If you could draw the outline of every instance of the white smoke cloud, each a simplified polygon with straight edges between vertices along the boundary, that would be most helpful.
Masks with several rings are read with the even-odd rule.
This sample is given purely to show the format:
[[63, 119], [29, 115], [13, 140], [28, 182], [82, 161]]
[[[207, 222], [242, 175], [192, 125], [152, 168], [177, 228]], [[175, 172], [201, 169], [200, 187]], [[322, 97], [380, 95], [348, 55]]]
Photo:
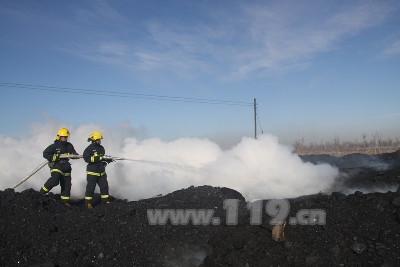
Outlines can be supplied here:
[[[35, 123], [22, 139], [0, 136], [0, 148], [2, 159], [0, 163], [0, 191], [8, 188], [20, 181], [45, 160], [42, 156], [42, 151], [54, 141], [58, 128], [66, 127], [72, 132], [69, 140], [80, 155], [88, 145], [87, 138], [93, 130], [101, 131], [104, 137], [102, 143], [108, 155], [131, 159], [111, 163], [107, 168], [107, 172], [111, 195], [118, 198], [133, 200], [153, 197], [159, 194], [165, 194], [191, 186], [209, 185], [232, 188], [242, 193], [247, 200], [266, 198], [285, 198], [317, 193], [330, 188], [339, 173], [338, 169], [326, 164], [315, 165], [303, 162], [298, 156], [292, 153], [290, 147], [279, 144], [277, 137], [266, 133], [257, 139], [244, 137], [240, 143], [228, 150], [223, 150], [216, 144], [207, 139], [183, 138], [168, 142], [155, 138], [140, 140], [130, 135], [135, 131], [125, 125], [116, 132], [99, 125], [65, 125], [56, 120], [51, 120], [45, 123]], [[86, 185], [86, 163], [81, 159], [72, 161], [72, 198], [83, 199]], [[17, 188], [16, 191], [22, 191], [28, 188], [39, 190], [50, 176], [49, 168], [46, 166]], [[59, 193], [61, 188], [57, 186], [50, 192]]]

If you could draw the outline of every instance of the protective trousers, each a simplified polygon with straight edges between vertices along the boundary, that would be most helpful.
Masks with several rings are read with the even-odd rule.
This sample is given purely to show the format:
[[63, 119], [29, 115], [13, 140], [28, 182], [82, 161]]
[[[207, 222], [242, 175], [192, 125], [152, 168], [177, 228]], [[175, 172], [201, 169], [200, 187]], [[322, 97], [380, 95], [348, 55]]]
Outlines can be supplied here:
[[61, 200], [68, 203], [70, 199], [71, 185], [72, 185], [71, 181], [71, 177], [70, 174], [64, 175], [59, 172], [54, 171], [56, 172], [51, 172], [51, 176], [42, 187], [41, 190], [42, 193], [48, 193], [51, 189], [59, 184], [60, 184], [61, 190]]
[[88, 174], [87, 177], [87, 183], [85, 195], [85, 204], [92, 203], [92, 201], [93, 197], [96, 185], [96, 184], [99, 185], [101, 197], [102, 202], [108, 202], [109, 196], [109, 189], [108, 185], [107, 174], [105, 173], [99, 176], [96, 176]]

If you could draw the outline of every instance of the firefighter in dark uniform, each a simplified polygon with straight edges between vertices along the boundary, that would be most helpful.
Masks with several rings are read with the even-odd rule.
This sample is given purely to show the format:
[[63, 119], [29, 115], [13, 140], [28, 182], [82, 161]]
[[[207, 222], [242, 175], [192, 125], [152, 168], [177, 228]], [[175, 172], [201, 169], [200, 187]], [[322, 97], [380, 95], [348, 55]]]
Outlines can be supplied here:
[[68, 140], [70, 134], [68, 128], [60, 128], [57, 133], [56, 138], [53, 144], [49, 145], [43, 152], [43, 157], [49, 161], [49, 164], [51, 176], [41, 188], [40, 192], [44, 194], [48, 193], [52, 188], [60, 184], [61, 188], [61, 200], [66, 206], [70, 206], [69, 202], [70, 198], [71, 184], [71, 174], [72, 168], [68, 158], [60, 158], [61, 155], [78, 155], [73, 146]]
[[87, 168], [87, 183], [85, 195], [85, 201], [87, 209], [93, 209], [92, 201], [96, 185], [98, 183], [100, 190], [101, 199], [103, 203], [109, 203], [109, 190], [106, 171], [105, 172], [105, 168], [107, 164], [113, 161], [111, 157], [105, 155], [105, 149], [101, 144], [102, 134], [97, 131], [93, 131], [88, 138], [88, 142], [92, 142], [84, 151], [83, 156], [84, 160], [88, 163]]

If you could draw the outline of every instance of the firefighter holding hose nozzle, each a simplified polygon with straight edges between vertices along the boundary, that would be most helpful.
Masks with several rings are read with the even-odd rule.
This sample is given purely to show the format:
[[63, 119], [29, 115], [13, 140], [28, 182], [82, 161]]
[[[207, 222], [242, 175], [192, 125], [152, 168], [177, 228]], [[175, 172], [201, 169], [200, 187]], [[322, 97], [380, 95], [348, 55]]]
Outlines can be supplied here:
[[49, 161], [48, 166], [49, 164], [51, 176], [41, 188], [40, 191], [43, 195], [47, 193], [54, 187], [60, 184], [61, 188], [61, 200], [66, 206], [70, 206], [69, 202], [70, 198], [71, 184], [71, 174], [72, 168], [68, 158], [60, 158], [61, 155], [78, 155], [73, 146], [68, 140], [70, 133], [67, 128], [60, 128], [57, 133], [56, 138], [53, 144], [49, 145], [43, 152], [43, 157]]
[[93, 209], [92, 202], [96, 184], [98, 184], [100, 188], [100, 192], [102, 203], [110, 203], [109, 198], [109, 188], [105, 168], [107, 164], [112, 162], [114, 160], [110, 157], [105, 155], [105, 149], [101, 144], [102, 134], [98, 131], [93, 131], [88, 138], [88, 142], [92, 143], [84, 150], [83, 157], [87, 165], [87, 183], [85, 195], [85, 204], [88, 209]]

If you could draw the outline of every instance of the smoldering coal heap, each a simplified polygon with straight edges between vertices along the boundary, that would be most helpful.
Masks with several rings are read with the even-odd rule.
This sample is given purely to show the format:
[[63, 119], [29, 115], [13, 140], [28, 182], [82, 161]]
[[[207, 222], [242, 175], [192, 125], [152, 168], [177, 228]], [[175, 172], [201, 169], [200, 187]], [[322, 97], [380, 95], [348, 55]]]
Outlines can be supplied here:
[[[254, 215], [241, 194], [231, 189], [207, 186], [191, 187], [173, 192], [167, 195], [131, 202], [114, 198], [111, 204], [100, 204], [99, 196], [95, 195], [97, 204], [93, 210], [86, 210], [83, 200], [75, 200], [69, 208], [61, 204], [57, 194], [42, 195], [32, 188], [19, 193], [11, 189], [0, 191], [0, 266], [208, 266], [372, 266], [397, 266], [400, 261], [400, 194], [397, 190], [400, 178], [400, 152], [370, 156], [359, 154], [354, 154], [338, 158], [331, 156], [303, 156], [302, 160], [314, 163], [326, 162], [338, 167], [341, 174], [334, 188], [329, 192], [289, 199], [290, 209], [286, 219], [295, 218], [299, 210], [323, 210], [326, 216], [324, 224], [286, 224], [284, 242], [277, 242], [272, 239], [271, 217], [264, 211], [269, 199], [262, 200], [262, 221], [251, 225], [250, 220]], [[147, 211], [157, 209], [214, 209], [213, 217], [220, 217], [220, 224], [196, 225], [192, 223], [175, 225], [170, 222], [164, 225], [150, 225]], [[238, 199], [237, 214], [237, 224], [232, 226], [226, 216], [228, 210], [223, 204], [225, 199]]]

